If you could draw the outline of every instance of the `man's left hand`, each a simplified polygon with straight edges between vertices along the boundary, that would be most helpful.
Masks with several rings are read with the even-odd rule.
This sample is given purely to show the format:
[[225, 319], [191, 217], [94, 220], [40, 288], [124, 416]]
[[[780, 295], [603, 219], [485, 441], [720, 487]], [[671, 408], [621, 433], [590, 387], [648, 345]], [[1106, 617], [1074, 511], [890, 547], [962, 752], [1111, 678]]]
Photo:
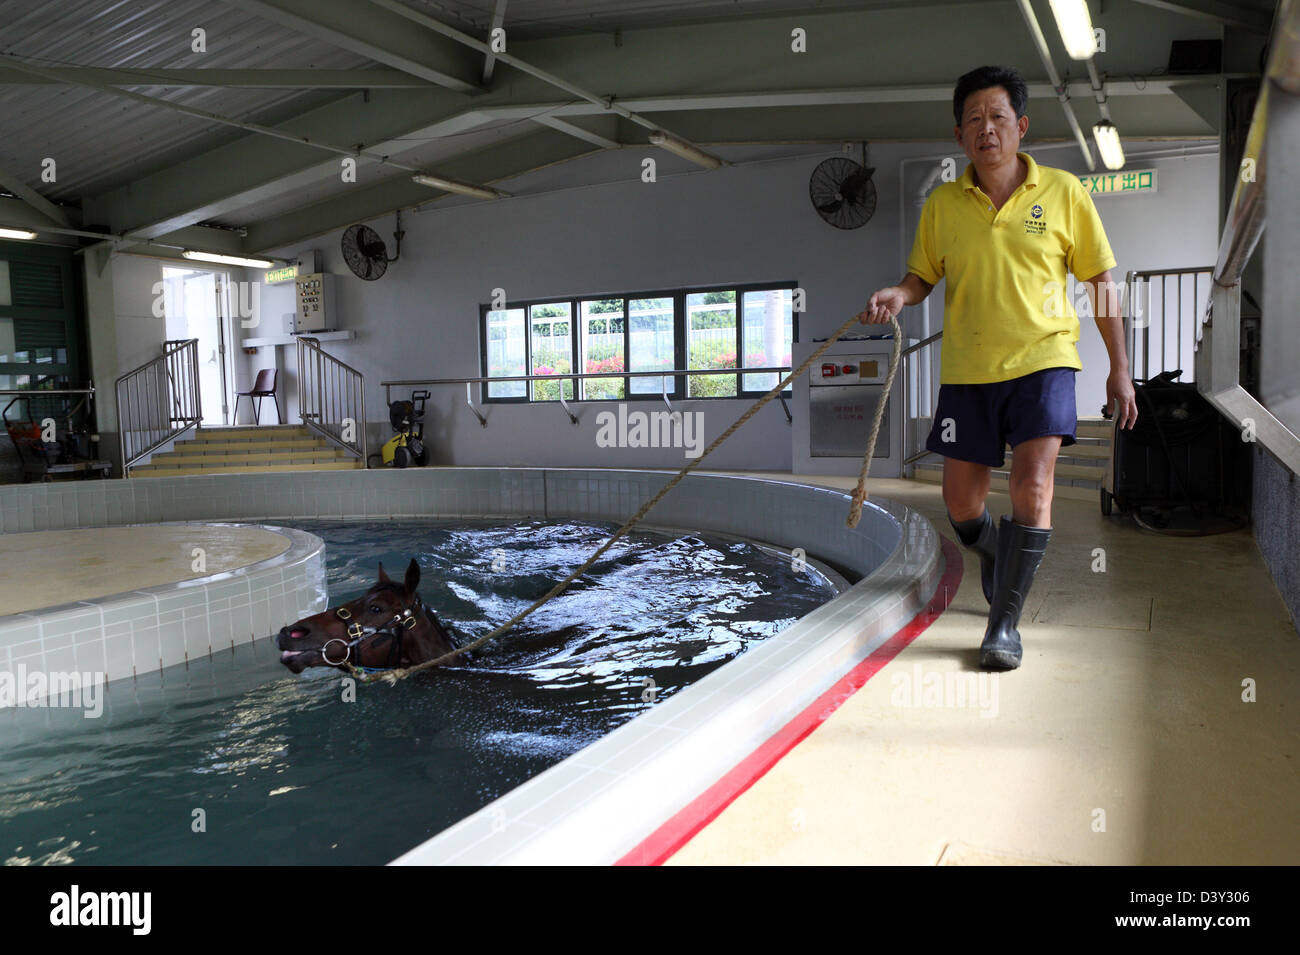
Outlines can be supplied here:
[[1138, 418], [1135, 389], [1129, 373], [1112, 370], [1107, 380], [1106, 388], [1107, 396], [1107, 407], [1111, 409], [1117, 427], [1131, 429]]

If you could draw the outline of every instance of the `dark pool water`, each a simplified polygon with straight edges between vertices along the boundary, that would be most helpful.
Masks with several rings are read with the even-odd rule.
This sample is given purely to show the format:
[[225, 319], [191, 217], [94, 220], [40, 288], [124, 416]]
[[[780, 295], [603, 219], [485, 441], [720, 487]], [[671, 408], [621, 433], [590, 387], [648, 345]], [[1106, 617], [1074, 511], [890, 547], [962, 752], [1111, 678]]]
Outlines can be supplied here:
[[[390, 860], [624, 723], [833, 597], [820, 578], [745, 543], [641, 531], [622, 540], [566, 592], [479, 653], [471, 665], [420, 674], [397, 685], [361, 685], [346, 703], [338, 672], [316, 668], [296, 677], [283, 668], [270, 638], [110, 688], [102, 717], [85, 720], [80, 710], [48, 708], [0, 711], [0, 859], [9, 864], [379, 864]], [[608, 537], [614, 525], [579, 523], [450, 524], [422, 521], [368, 523], [304, 521], [292, 524], [325, 539], [331, 605], [358, 596], [374, 581], [379, 560], [397, 578], [414, 555], [424, 569], [420, 595], [443, 619], [471, 638], [494, 628], [552, 587]], [[647, 679], [654, 681], [653, 701], [644, 700]]]

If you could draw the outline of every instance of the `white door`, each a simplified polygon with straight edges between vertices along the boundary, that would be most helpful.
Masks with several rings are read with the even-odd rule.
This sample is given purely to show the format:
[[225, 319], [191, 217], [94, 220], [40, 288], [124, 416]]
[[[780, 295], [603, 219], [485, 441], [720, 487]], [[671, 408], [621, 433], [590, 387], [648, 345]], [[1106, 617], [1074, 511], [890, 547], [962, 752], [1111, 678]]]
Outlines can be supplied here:
[[167, 340], [197, 339], [199, 379], [203, 425], [214, 426], [227, 424], [230, 420], [229, 383], [234, 378], [230, 373], [228, 349], [229, 330], [226, 309], [220, 307], [219, 279], [225, 277], [209, 271], [164, 266], [166, 333]]

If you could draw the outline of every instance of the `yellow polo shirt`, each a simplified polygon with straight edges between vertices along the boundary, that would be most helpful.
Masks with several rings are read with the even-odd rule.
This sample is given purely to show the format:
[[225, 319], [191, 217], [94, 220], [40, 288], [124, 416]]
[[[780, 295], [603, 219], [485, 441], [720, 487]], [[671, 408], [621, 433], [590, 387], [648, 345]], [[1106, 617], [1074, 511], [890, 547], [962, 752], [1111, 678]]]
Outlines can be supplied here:
[[999, 211], [975, 182], [971, 164], [957, 181], [942, 183], [930, 194], [924, 206], [906, 269], [933, 286], [946, 279], [941, 368], [941, 384], [969, 384], [1005, 381], [1051, 367], [1083, 368], [1075, 344], [1079, 338], [1079, 320], [1068, 295], [1067, 270], [1080, 280], [1090, 279], [1116, 265], [1095, 206], [1076, 176], [1063, 170], [1040, 166], [1024, 152], [1016, 154], [1028, 164], [1026, 178]]

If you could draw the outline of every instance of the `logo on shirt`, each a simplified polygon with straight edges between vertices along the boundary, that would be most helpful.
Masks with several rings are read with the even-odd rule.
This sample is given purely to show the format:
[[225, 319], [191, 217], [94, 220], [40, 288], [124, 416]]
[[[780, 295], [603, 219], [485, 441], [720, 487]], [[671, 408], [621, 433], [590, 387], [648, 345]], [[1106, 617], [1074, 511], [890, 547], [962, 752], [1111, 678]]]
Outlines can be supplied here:
[[1030, 218], [1024, 219], [1025, 229], [1025, 234], [1042, 235], [1046, 233], [1046, 223], [1042, 218], [1044, 214], [1043, 207], [1039, 204], [1034, 204], [1030, 210]]

